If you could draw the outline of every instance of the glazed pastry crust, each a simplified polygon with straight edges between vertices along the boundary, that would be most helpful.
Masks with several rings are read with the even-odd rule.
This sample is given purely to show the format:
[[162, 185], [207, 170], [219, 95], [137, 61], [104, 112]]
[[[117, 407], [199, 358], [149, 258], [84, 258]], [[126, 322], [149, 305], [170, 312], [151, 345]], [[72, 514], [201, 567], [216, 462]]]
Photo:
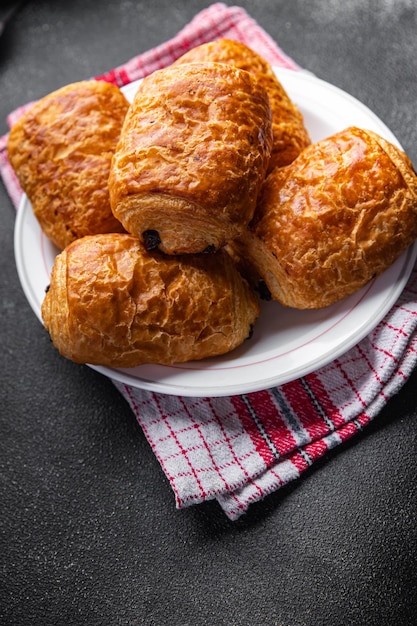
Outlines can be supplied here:
[[72, 243], [57, 257], [52, 271], [50, 287], [42, 305], [43, 320], [55, 346], [62, 355], [76, 362], [116, 367], [131, 367], [147, 363], [170, 364], [220, 355], [234, 349], [250, 335], [251, 328], [259, 314], [259, 303], [249, 286], [240, 276], [231, 260], [224, 251], [210, 255], [165, 256], [158, 252], [147, 252], [135, 237], [125, 234], [110, 234], [84, 237]]
[[407, 156], [395, 146], [373, 132], [352, 127], [308, 147], [290, 166], [272, 171], [263, 185], [254, 219], [244, 237], [236, 243], [235, 253], [243, 259], [249, 260], [259, 276], [266, 284], [273, 298], [285, 305], [302, 309], [319, 308], [329, 305], [360, 289], [372, 278], [387, 269], [417, 237], [417, 177]]
[[11, 130], [8, 142], [8, 156], [21, 185], [30, 200], [35, 216], [46, 235], [61, 249], [75, 239], [88, 234], [108, 232], [123, 232], [123, 227], [111, 212], [108, 188], [108, 179], [112, 155], [115, 149], [129, 104], [119, 88], [106, 82], [90, 80], [68, 85], [44, 97], [30, 108]]
[[112, 165], [109, 183], [112, 211], [128, 232], [147, 241], [143, 233], [157, 232], [160, 240], [159, 249], [168, 254], [194, 253], [221, 248], [227, 240], [240, 234], [252, 218], [258, 194], [268, 166], [272, 139], [270, 106], [266, 92], [249, 73], [223, 64], [203, 63], [170, 67], [155, 72], [143, 80], [128, 111]]
[[272, 114], [273, 143], [270, 163], [268, 168], [269, 172], [275, 167], [285, 166], [293, 161], [303, 148], [311, 143], [301, 112], [293, 102], [276, 76], [270, 64], [254, 51], [241, 42], [222, 38], [196, 47], [187, 52], [174, 63], [174, 65], [193, 62], [205, 62], [210, 61], [229, 64], [252, 73], [266, 90], [269, 97]]

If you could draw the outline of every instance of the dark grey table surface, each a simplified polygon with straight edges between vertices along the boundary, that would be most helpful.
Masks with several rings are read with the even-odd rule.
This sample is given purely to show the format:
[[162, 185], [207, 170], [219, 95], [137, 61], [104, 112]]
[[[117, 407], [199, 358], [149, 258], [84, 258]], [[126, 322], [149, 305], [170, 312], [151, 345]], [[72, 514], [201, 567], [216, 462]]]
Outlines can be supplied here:
[[[417, 371], [363, 434], [330, 454], [301, 480], [252, 507], [247, 515], [234, 523], [227, 520], [215, 502], [177, 511], [169, 484], [125, 401], [106, 378], [83, 366], [74, 365], [58, 356], [25, 299], [16, 274], [13, 246], [14, 208], [0, 183], [1, 326], [0, 375], [0, 470], [1, 488], [0, 547], [0, 625], [178, 625], [385, 626], [414, 624], [417, 614], [416, 581], [416, 505]], [[417, 5], [414, 0], [243, 0], [239, 2], [300, 65], [363, 101], [392, 129], [413, 161], [417, 164]], [[209, 2], [203, 0], [189, 1], [42, 0], [23, 3], [0, 39], [0, 134], [6, 132], [6, 114], [15, 107], [70, 82], [99, 74], [170, 38]]]

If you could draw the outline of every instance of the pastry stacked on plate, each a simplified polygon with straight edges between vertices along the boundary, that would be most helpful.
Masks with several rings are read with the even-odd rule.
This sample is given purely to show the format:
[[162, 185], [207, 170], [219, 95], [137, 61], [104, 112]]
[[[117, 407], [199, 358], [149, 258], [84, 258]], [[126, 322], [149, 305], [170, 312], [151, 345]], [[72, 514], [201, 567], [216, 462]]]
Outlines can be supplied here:
[[417, 237], [417, 177], [406, 154], [371, 131], [352, 127], [312, 144], [301, 114], [281, 85], [267, 62], [241, 43], [223, 39], [192, 49], [170, 67], [155, 72], [141, 82], [131, 105], [117, 87], [100, 81], [85, 81], [64, 87], [40, 100], [11, 129], [8, 146], [9, 158], [43, 231], [61, 251], [56, 258], [41, 314], [55, 346], [64, 356], [78, 362], [115, 367], [131, 367], [147, 363], [170, 364], [225, 354], [242, 344], [249, 336], [260, 312], [259, 292], [287, 306], [305, 309], [325, 307], [363, 287], [374, 276], [383, 272]]

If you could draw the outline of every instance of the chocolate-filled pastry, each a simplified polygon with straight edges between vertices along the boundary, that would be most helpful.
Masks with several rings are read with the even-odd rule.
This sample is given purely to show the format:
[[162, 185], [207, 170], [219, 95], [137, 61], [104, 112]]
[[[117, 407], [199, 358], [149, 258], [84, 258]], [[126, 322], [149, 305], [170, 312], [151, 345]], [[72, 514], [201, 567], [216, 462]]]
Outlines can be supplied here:
[[26, 192], [41, 228], [50, 240], [61, 249], [77, 238], [89, 234], [124, 231], [120, 223], [112, 214], [108, 190], [108, 179], [112, 155], [116, 146], [129, 103], [118, 87], [102, 81], [89, 80], [68, 85], [44, 97], [30, 108], [11, 129], [8, 141], [8, 155], [22, 188]]
[[159, 69], [142, 81], [127, 114], [118, 146], [113, 159], [109, 183], [112, 210], [128, 232], [141, 238], [149, 249], [158, 247], [163, 252], [171, 254], [210, 252], [219, 249], [225, 242], [241, 233], [253, 216], [257, 196], [269, 162], [272, 137], [270, 108], [267, 93], [250, 73], [224, 64], [197, 63]]
[[193, 62], [211, 61], [229, 64], [252, 73], [266, 90], [269, 96], [272, 115], [273, 145], [268, 171], [271, 171], [274, 167], [287, 165], [292, 162], [302, 149], [311, 143], [301, 112], [293, 102], [276, 76], [270, 64], [253, 50], [241, 42], [223, 38], [218, 40], [200, 45], [190, 50], [177, 60], [174, 65]]
[[275, 299], [285, 305], [302, 309], [319, 308], [329, 305], [360, 289], [371, 279], [387, 269], [417, 237], [417, 177], [407, 156], [395, 146], [373, 132], [350, 127], [305, 149], [290, 166], [273, 171], [265, 180], [254, 218], [243, 239], [236, 243], [235, 253], [253, 265]]
[[127, 234], [105, 234], [85, 237], [74, 242], [55, 258], [50, 285], [42, 306], [42, 318], [55, 346], [63, 356], [76, 362], [115, 367], [131, 367], [146, 363], [171, 364], [223, 354], [234, 349], [248, 337], [259, 312], [259, 303], [253, 292], [237, 271], [232, 261], [224, 251], [209, 255], [163, 256], [162, 252], [147, 252], [137, 238]]

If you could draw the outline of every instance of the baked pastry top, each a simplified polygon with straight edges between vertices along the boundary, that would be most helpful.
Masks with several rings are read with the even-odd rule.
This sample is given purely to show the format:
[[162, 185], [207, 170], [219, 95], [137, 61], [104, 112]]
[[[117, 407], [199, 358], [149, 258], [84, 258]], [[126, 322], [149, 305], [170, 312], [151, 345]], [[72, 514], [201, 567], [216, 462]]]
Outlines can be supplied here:
[[73, 242], [56, 258], [51, 277], [51, 282], [42, 306], [43, 320], [55, 346], [62, 355], [76, 362], [116, 367], [131, 367], [147, 363], [170, 364], [220, 355], [234, 349], [248, 337], [259, 312], [259, 302], [254, 293], [237, 271], [234, 264], [224, 251], [209, 255], [166, 256], [158, 252], [147, 252], [136, 237], [125, 234], [103, 234], [88, 236]]
[[211, 61], [229, 64], [252, 73], [266, 90], [269, 97], [272, 115], [272, 122], [273, 142], [270, 163], [268, 168], [270, 172], [274, 167], [288, 165], [301, 151], [305, 147], [311, 143], [310, 138], [301, 113], [289, 96], [275, 74], [270, 64], [262, 57], [243, 43], [228, 39], [222, 38], [215, 41], [203, 44], [188, 51], [173, 64], [176, 65], [193, 62], [204, 62]]
[[395, 146], [372, 131], [351, 127], [306, 148], [290, 166], [275, 169], [264, 182], [253, 221], [236, 248], [238, 256], [250, 263], [267, 286], [273, 298], [288, 306], [299, 308], [319, 308], [329, 305], [360, 289], [372, 278], [387, 269], [417, 237], [417, 177], [407, 156]]
[[169, 67], [155, 72], [142, 81], [127, 114], [112, 164], [109, 182], [112, 211], [128, 232], [142, 239], [148, 248], [158, 247], [162, 251], [170, 254], [193, 253], [216, 250], [241, 232], [253, 216], [257, 197], [268, 166], [272, 141], [271, 114], [267, 93], [250, 73], [225, 64], [215, 63], [194, 63]]
[[88, 234], [107, 232], [123, 232], [123, 227], [111, 212], [108, 188], [108, 179], [112, 155], [116, 146], [129, 104], [119, 88], [106, 82], [91, 80], [71, 84], [55, 91], [35, 103], [11, 129], [8, 141], [8, 155], [22, 188], [27, 194], [38, 222], [47, 236], [61, 249], [75, 239]]

